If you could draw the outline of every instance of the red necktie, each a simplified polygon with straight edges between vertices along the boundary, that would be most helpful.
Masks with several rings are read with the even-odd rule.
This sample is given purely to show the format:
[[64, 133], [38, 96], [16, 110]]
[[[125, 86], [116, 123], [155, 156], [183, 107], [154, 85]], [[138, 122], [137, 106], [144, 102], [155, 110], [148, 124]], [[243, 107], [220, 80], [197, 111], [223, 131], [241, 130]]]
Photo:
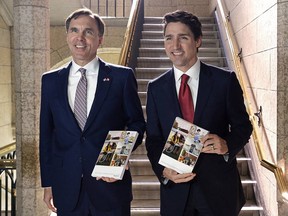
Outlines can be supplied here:
[[193, 123], [194, 115], [194, 109], [192, 97], [190, 88], [186, 81], [188, 81], [190, 77], [188, 75], [184, 74], [183, 74], [181, 78], [181, 84], [179, 92], [179, 101], [182, 113], [184, 119], [192, 123]]

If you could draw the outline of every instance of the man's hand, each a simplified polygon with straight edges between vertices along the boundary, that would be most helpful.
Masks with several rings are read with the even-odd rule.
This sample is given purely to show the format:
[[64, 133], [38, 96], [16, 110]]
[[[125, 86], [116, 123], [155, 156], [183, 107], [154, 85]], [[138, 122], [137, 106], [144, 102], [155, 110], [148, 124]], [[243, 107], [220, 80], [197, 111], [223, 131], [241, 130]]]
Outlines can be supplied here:
[[57, 211], [56, 207], [54, 206], [53, 201], [52, 188], [50, 187], [46, 188], [44, 188], [44, 197], [43, 199], [47, 206], [50, 210], [56, 213]]
[[[96, 177], [96, 180], [102, 180], [106, 182], [111, 183], [118, 181], [118, 179], [107, 177]], [[127, 163], [127, 167], [126, 165], [125, 170], [128, 170], [129, 169], [129, 165]]]
[[226, 154], [228, 151], [228, 147], [226, 141], [217, 135], [215, 134], [206, 134], [201, 140], [201, 141], [204, 145], [202, 151], [204, 153], [210, 153], [222, 155]]
[[197, 175], [194, 173], [188, 173], [180, 174], [176, 172], [176, 171], [165, 167], [163, 171], [163, 176], [168, 179], [174, 182], [175, 183], [181, 183], [190, 181]]
[[107, 177], [96, 177], [96, 180], [102, 180], [106, 182], [111, 183], [118, 181], [118, 179]]

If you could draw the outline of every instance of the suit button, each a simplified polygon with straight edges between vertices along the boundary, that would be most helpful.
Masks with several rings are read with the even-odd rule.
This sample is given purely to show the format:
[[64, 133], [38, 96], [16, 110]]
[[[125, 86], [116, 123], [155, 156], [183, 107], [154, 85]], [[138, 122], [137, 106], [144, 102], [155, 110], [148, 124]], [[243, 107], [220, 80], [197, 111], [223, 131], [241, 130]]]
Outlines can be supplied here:
[[81, 164], [82, 160], [82, 157], [79, 157], [79, 161]]

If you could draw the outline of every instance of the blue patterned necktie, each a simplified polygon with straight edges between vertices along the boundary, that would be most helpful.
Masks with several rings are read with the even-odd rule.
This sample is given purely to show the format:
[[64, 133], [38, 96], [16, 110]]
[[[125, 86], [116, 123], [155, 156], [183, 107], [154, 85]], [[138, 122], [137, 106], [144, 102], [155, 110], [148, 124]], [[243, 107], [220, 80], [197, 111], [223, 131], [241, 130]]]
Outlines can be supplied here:
[[74, 106], [74, 114], [77, 121], [82, 131], [83, 131], [87, 118], [87, 84], [86, 73], [86, 69], [80, 67], [79, 72], [81, 72], [81, 77], [78, 83], [76, 91]]

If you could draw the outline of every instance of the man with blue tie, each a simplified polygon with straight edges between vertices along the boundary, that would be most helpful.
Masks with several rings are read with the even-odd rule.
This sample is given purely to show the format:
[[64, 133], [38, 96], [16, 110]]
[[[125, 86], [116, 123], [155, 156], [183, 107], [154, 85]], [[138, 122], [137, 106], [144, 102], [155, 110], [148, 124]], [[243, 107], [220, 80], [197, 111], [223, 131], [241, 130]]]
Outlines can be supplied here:
[[[153, 169], [161, 184], [161, 216], [237, 216], [245, 202], [240, 178], [237, 167], [236, 155], [248, 141], [252, 131], [252, 126], [245, 107], [241, 88], [234, 72], [208, 65], [200, 61], [197, 54], [202, 42], [202, 36], [201, 23], [197, 17], [187, 11], [176, 11], [164, 15], [164, 44], [166, 53], [173, 64], [173, 68], [149, 83], [146, 109], [147, 113], [147, 132], [146, 143], [147, 153]], [[180, 174], [171, 169], [161, 166], [158, 162], [176, 116], [181, 117], [211, 132], [203, 138], [204, 147], [192, 173], [186, 173]]]
[[97, 179], [91, 176], [92, 171], [107, 134], [109, 130], [131, 130], [139, 133], [135, 148], [141, 144], [145, 128], [145, 123], [139, 97], [137, 91], [137, 84], [132, 69], [125, 67], [108, 64], [97, 57], [97, 50], [103, 41], [104, 29], [104, 22], [99, 16], [88, 9], [80, 9], [73, 12], [66, 20], [67, 41], [73, 60], [67, 65], [56, 70], [45, 73], [42, 77], [41, 107], [40, 118], [40, 162], [42, 186], [44, 187], [44, 200], [49, 209], [61, 216], [129, 216], [132, 197], [132, 184], [130, 171], [126, 170], [122, 180], [104, 177]]

